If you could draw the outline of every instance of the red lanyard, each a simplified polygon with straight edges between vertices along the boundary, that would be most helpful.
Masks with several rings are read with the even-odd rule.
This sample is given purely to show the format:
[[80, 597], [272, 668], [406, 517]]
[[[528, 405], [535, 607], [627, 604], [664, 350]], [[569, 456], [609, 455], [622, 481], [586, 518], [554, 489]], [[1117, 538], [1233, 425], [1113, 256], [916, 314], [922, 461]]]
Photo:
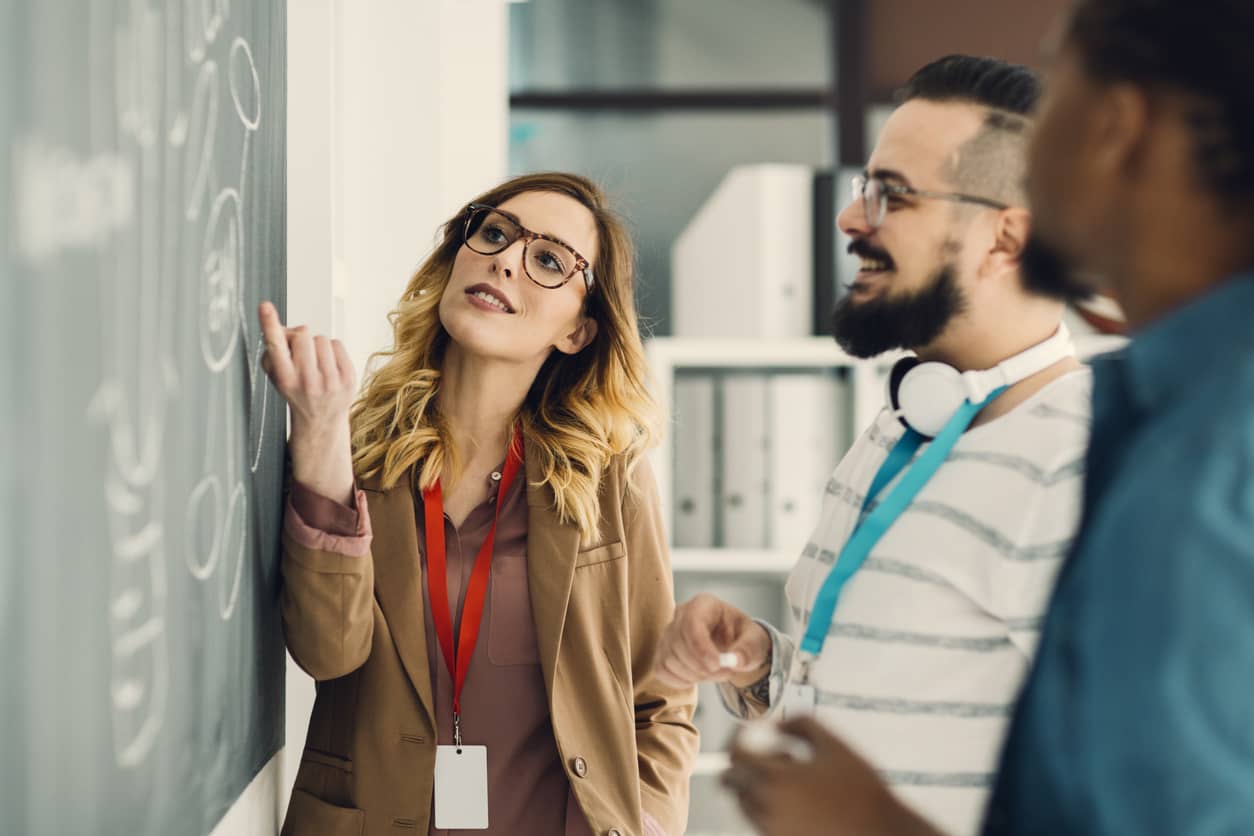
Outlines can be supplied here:
[[453, 707], [455, 743], [460, 747], [460, 697], [478, 636], [490, 572], [490, 566], [499, 514], [506, 494], [522, 462], [521, 434], [515, 430], [499, 485], [493, 523], [475, 560], [462, 611], [460, 633], [455, 654], [447, 582], [447, 567], [442, 494], [440, 482], [423, 492], [426, 529], [429, 598], [436, 631], [446, 664], [454, 683]]

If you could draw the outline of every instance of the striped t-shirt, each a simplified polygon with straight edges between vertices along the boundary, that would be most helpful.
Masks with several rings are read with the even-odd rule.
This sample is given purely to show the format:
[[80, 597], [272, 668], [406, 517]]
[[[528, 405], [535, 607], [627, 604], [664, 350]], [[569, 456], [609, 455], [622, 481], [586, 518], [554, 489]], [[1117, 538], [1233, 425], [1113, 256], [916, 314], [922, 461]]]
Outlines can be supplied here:
[[[817, 689], [817, 716], [872, 762], [899, 796], [951, 835], [977, 832], [1013, 704], [1029, 666], [1055, 577], [1079, 522], [1083, 468], [1089, 431], [1091, 375], [1087, 368], [1061, 376], [1004, 416], [963, 433], [943, 465], [875, 546], [860, 570], [845, 584], [821, 654], [812, 664], [810, 682]], [[905, 428], [886, 409], [850, 449], [828, 483], [821, 519], [785, 587], [792, 614], [791, 637], [777, 631], [771, 701], [776, 705], [816, 595], [859, 517], [866, 489]], [[745, 703], [723, 688], [724, 699], [735, 713], [744, 713]], [[879, 495], [886, 497], [896, 480]]]

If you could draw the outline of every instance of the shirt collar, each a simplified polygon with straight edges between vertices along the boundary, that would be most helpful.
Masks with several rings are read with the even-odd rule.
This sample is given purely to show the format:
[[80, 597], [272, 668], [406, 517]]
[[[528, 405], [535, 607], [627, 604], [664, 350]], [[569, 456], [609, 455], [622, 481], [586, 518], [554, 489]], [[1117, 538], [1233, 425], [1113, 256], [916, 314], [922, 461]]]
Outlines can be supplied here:
[[1136, 406], [1151, 411], [1178, 395], [1201, 377], [1199, 370], [1222, 363], [1235, 352], [1254, 350], [1254, 271], [1236, 276], [1137, 333], [1123, 354], [1121, 365], [1125, 368], [1128, 392]]

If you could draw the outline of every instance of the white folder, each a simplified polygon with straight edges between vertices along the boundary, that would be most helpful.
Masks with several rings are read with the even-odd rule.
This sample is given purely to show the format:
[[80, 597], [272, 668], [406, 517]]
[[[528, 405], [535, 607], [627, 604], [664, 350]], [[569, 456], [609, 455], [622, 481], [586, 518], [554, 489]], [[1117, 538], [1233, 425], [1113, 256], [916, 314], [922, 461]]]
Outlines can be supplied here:
[[767, 423], [767, 378], [765, 374], [729, 374], [722, 380], [722, 443], [720, 449], [721, 480], [720, 503], [722, 527], [721, 545], [732, 548], [757, 549], [766, 547]]
[[826, 485], [849, 441], [849, 410], [848, 389], [843, 378], [823, 371], [773, 374], [768, 383], [769, 422], [771, 442], [769, 469], [769, 543], [772, 548], [800, 553], [819, 516]]
[[672, 538], [674, 546], [692, 548], [709, 548], [715, 545], [715, 380], [710, 374], [683, 374], [675, 376], [673, 407], [674, 433]]
[[809, 336], [813, 321], [813, 168], [802, 165], [769, 163], [733, 167], [677, 238], [671, 253], [672, 326], [675, 337], [788, 338]]

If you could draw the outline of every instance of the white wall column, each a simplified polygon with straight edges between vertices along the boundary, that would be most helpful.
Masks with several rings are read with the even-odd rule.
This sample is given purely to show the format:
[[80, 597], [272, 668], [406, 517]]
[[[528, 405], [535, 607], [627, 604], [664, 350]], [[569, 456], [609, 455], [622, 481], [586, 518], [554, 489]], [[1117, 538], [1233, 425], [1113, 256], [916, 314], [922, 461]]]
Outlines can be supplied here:
[[[433, 248], [437, 227], [474, 195], [502, 180], [506, 173], [508, 125], [507, 54], [508, 5], [502, 0], [411, 0], [302, 0], [288, 3], [288, 320], [343, 339], [361, 378], [368, 355], [391, 344], [387, 317], [412, 273]], [[286, 735], [277, 803], [284, 810], [298, 764], [314, 694], [312, 681], [289, 660]]]

